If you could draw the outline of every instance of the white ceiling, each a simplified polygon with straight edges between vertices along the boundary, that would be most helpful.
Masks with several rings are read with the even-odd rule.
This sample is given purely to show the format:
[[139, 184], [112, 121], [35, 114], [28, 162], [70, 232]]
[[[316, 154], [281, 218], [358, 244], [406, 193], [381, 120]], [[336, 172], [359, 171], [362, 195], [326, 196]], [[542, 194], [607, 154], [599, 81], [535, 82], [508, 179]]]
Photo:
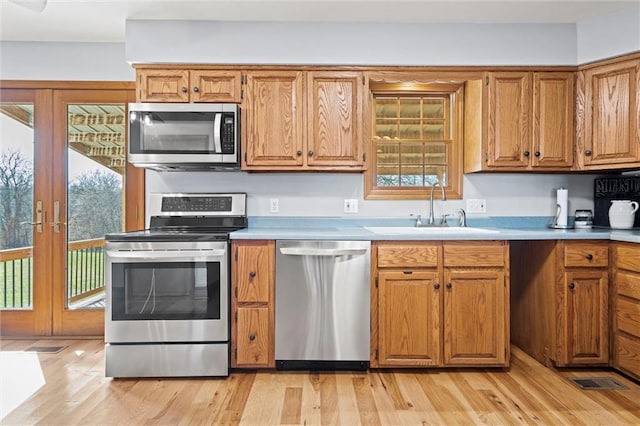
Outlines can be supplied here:
[[502, 0], [498, 1], [462, 0], [283, 0], [129, 0], [0, 0], [0, 40], [15, 41], [46, 41], [123, 42], [125, 37], [125, 19], [203, 20], [232, 21], [282, 21], [420, 23], [573, 23], [620, 10], [640, 0]]

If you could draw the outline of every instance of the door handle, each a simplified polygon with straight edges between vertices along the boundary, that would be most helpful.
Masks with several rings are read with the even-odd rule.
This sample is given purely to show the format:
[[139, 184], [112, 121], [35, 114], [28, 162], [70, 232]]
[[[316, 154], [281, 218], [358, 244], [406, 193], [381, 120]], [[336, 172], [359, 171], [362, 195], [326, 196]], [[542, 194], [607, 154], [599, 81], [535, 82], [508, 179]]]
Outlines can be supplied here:
[[60, 222], [60, 202], [55, 200], [54, 205], [53, 220], [51, 224], [53, 228], [55, 233], [59, 233], [60, 231], [60, 225], [67, 225], [67, 223], [65, 222]]
[[302, 256], [333, 256], [362, 255], [366, 253], [366, 249], [332, 249], [310, 248], [281, 248], [280, 252], [285, 255]]
[[42, 233], [43, 229], [42, 227], [43, 221], [43, 205], [42, 201], [37, 201], [36, 204], [36, 220], [35, 222], [31, 222], [31, 225], [36, 226], [36, 232], [41, 233]]

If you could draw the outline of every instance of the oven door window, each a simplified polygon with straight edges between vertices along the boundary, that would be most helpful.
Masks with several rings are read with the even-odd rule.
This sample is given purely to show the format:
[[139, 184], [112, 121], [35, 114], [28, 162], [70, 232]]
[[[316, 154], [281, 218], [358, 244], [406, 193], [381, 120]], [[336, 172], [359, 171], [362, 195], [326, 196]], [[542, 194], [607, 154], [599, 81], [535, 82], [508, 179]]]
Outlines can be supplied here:
[[113, 279], [112, 290], [112, 320], [152, 320], [220, 319], [221, 311], [221, 289], [220, 262], [145, 262], [143, 263], [117, 263], [112, 266]]

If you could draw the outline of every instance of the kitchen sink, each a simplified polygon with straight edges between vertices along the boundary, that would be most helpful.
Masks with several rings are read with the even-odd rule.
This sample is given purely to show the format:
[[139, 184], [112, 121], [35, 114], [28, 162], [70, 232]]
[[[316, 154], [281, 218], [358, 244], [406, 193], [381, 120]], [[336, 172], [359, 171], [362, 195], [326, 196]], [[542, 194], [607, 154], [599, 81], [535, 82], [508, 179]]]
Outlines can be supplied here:
[[480, 234], [484, 234], [499, 233], [500, 231], [491, 229], [467, 227], [397, 227], [389, 226], [387, 227], [363, 227], [368, 231], [378, 234], [399, 235], [457, 235]]

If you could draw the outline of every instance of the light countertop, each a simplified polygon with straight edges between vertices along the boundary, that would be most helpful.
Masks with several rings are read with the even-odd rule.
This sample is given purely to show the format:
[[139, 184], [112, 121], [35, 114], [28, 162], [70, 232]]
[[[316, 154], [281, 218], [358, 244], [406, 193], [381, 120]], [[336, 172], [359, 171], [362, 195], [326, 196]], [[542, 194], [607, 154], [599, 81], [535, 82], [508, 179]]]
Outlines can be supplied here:
[[[396, 218], [315, 218], [286, 217], [258, 217], [249, 219], [249, 227], [229, 234], [232, 240], [249, 239], [305, 240], [480, 240], [579, 240], [596, 239], [640, 243], [640, 230], [636, 229], [627, 231], [598, 228], [558, 230], [548, 228], [548, 218], [485, 218], [469, 221], [469, 231], [461, 231], [456, 229], [444, 230], [436, 228], [420, 228], [413, 231], [413, 223], [410, 219]], [[457, 228], [457, 223], [453, 220], [451, 228]], [[486, 232], [473, 232], [478, 228]], [[375, 233], [368, 229], [374, 227]], [[400, 227], [398, 233], [394, 227]]]

